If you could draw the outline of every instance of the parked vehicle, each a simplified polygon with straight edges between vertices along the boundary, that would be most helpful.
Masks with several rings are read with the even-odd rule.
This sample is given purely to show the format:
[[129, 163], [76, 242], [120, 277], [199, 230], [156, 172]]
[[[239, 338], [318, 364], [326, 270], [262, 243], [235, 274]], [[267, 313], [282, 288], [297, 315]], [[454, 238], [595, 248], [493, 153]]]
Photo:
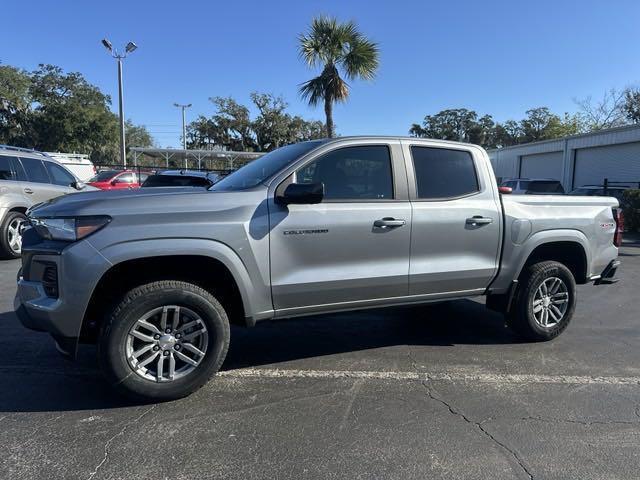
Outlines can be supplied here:
[[83, 182], [87, 182], [90, 179], [95, 176], [97, 170], [87, 155], [83, 154], [52, 152], [47, 152], [48, 155], [63, 165], [74, 174], [74, 176]]
[[561, 195], [566, 193], [560, 181], [552, 179], [536, 179], [518, 178], [516, 179], [509, 179], [502, 182], [500, 186], [510, 187], [513, 194], [525, 194], [548, 195]]
[[148, 177], [141, 186], [145, 187], [195, 187], [208, 188], [221, 178], [217, 173], [194, 170], [165, 170], [157, 173]]
[[185, 396], [202, 386], [222, 365], [230, 342], [229, 323], [249, 326], [268, 319], [386, 306], [424, 303], [486, 295], [488, 307], [503, 313], [509, 326], [529, 341], [551, 340], [566, 329], [574, 313], [577, 284], [614, 282], [620, 240], [613, 198], [500, 195], [489, 159], [484, 149], [473, 145], [415, 138], [345, 137], [336, 139], [310, 141], [282, 147], [255, 160], [204, 191], [191, 188], [147, 188], [59, 198], [31, 210], [23, 242], [23, 260], [15, 303], [17, 314], [26, 327], [51, 332], [61, 350], [74, 357], [78, 342], [97, 342], [100, 362], [110, 384], [135, 398], [163, 400]]
[[606, 192], [603, 186], [597, 186], [587, 185], [575, 189], [570, 192], [569, 195], [586, 196], [610, 196], [616, 198], [622, 205], [624, 191], [628, 189], [628, 187], [607, 187]]
[[148, 173], [142, 172], [139, 173], [132, 170], [103, 170], [99, 172], [87, 182], [90, 185], [102, 190], [113, 190], [139, 188], [149, 175]]
[[25, 212], [33, 205], [61, 195], [90, 189], [81, 182], [65, 167], [43, 153], [22, 148], [0, 145], [0, 258], [19, 258], [21, 253], [21, 236], [20, 229], [22, 224], [26, 219]]

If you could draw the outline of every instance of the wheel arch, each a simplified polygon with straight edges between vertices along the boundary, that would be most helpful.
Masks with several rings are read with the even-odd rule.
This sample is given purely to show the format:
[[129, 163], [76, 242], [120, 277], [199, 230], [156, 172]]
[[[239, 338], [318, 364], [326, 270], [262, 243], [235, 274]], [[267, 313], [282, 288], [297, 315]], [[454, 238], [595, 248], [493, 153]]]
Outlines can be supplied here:
[[189, 281], [221, 297], [221, 303], [231, 310], [227, 313], [232, 323], [250, 326], [254, 324], [256, 319], [268, 316], [269, 311], [261, 311], [262, 315], [255, 313], [260, 310], [255, 300], [262, 296], [253, 290], [248, 271], [234, 252], [228, 247], [218, 242], [207, 241], [205, 247], [198, 242], [180, 241], [178, 249], [176, 240], [152, 240], [154, 241], [126, 242], [100, 252], [111, 264], [97, 280], [84, 313], [80, 335], [82, 341], [93, 341], [104, 318], [104, 311], [128, 290], [143, 283], [168, 279]]
[[585, 284], [588, 280], [589, 274], [587, 250], [586, 245], [577, 238], [569, 239], [565, 238], [560, 240], [551, 240], [540, 242], [532, 248], [521, 264], [516, 278], [519, 278], [528, 267], [538, 262], [552, 260], [563, 264], [570, 270], [578, 284]]

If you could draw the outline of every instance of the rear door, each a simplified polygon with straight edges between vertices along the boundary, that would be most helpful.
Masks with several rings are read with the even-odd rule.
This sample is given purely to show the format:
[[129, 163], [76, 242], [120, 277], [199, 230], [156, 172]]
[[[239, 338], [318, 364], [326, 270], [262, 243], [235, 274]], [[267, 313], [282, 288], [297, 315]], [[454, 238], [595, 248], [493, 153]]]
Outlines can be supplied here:
[[42, 160], [28, 157], [21, 157], [20, 160], [26, 174], [26, 180], [23, 184], [23, 190], [26, 196], [30, 199], [33, 204], [43, 202], [63, 194], [59, 190], [51, 184], [50, 178], [47, 170]]
[[434, 294], [457, 292], [476, 293], [487, 287], [497, 270], [501, 230], [501, 209], [495, 188], [487, 183], [493, 178], [481, 157], [481, 150], [473, 148], [454, 147], [444, 144], [433, 146], [403, 141], [409, 181], [409, 191], [413, 214], [411, 241], [410, 282], [410, 295]]
[[[324, 183], [325, 197], [321, 204], [284, 206], [274, 203], [272, 196], [269, 204], [270, 226], [270, 257], [273, 304], [279, 314], [342, 308], [363, 302], [407, 295], [411, 222], [411, 209], [406, 190], [406, 176], [399, 141], [339, 146], [320, 153], [300, 167], [285, 180], [300, 183]], [[384, 218], [391, 225], [391, 220], [397, 221], [397, 226], [381, 226]]]

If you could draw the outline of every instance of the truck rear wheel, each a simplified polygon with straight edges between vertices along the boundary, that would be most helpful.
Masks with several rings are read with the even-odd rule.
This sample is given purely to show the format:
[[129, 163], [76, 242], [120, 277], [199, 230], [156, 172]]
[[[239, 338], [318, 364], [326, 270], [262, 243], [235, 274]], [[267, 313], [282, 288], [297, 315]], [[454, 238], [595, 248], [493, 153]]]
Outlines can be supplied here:
[[547, 341], [556, 337], [566, 329], [574, 313], [576, 298], [576, 286], [574, 277], [568, 268], [559, 262], [551, 261], [544, 261], [529, 266], [522, 276], [510, 311], [507, 316], [507, 323], [513, 330], [527, 340], [532, 341]]
[[128, 396], [138, 400], [160, 401], [177, 399], [188, 395], [200, 388], [219, 370], [225, 358], [230, 340], [229, 324], [226, 312], [220, 303], [207, 291], [193, 284], [180, 281], [159, 281], [136, 287], [128, 292], [113, 310], [101, 331], [98, 352], [101, 367], [109, 383]]

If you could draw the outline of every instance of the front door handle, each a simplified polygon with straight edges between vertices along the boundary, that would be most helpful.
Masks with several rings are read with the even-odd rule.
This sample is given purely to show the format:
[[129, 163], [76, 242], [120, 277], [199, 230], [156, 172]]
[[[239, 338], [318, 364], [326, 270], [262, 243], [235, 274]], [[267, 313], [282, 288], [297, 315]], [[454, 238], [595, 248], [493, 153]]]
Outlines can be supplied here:
[[474, 216], [466, 219], [466, 224], [469, 225], [473, 226], [484, 225], [489, 224], [493, 222], [492, 218], [480, 216], [478, 215], [479, 216]]
[[374, 221], [374, 227], [387, 229], [388, 228], [392, 228], [404, 226], [407, 222], [403, 219], [397, 219], [390, 217], [386, 217], [381, 219]]
[[27, 187], [23, 189], [24, 193], [29, 194], [33, 194], [33, 190]]

